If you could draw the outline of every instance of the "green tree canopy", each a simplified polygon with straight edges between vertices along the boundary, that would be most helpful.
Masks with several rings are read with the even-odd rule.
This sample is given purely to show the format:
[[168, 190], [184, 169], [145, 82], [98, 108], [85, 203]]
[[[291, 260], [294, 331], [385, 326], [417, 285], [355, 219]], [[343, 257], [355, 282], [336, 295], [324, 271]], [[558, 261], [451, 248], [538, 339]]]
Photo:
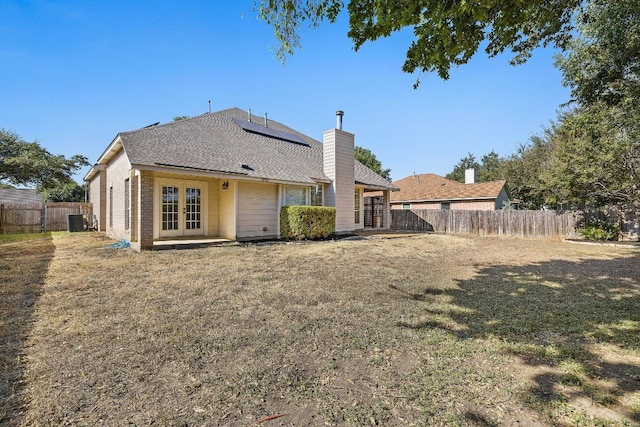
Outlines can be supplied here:
[[356, 159], [369, 168], [381, 176], [386, 180], [391, 181], [391, 175], [390, 177], [391, 169], [383, 169], [382, 164], [370, 150], [360, 147], [356, 146], [354, 154]]
[[483, 156], [478, 163], [474, 154], [468, 153], [466, 157], [462, 158], [458, 164], [456, 164], [451, 172], [444, 177], [460, 182], [465, 182], [465, 171], [468, 169], [476, 169], [477, 182], [487, 182], [505, 179], [504, 166], [505, 159], [501, 158], [494, 150]]
[[[514, 155], [502, 160], [492, 155], [483, 156], [478, 168], [479, 181], [485, 180], [482, 170], [485, 163], [499, 166], [489, 168], [508, 183], [512, 198], [519, 199], [521, 207], [535, 209], [542, 207], [579, 206], [601, 207], [609, 205], [632, 207], [640, 213], [640, 105], [640, 0], [587, 0], [577, 19], [577, 32], [564, 55], [557, 57], [556, 65], [563, 73], [565, 85], [571, 88], [573, 109], [560, 113], [556, 121], [541, 134], [532, 137], [529, 144], [520, 146]], [[462, 182], [465, 168], [472, 166], [475, 159], [471, 154], [460, 162], [449, 176]]]
[[298, 32], [303, 22], [315, 27], [325, 20], [334, 23], [342, 10], [346, 9], [349, 16], [349, 30], [347, 34], [356, 50], [369, 41], [373, 41], [407, 28], [413, 31], [414, 39], [408, 47], [402, 70], [408, 73], [421, 72], [437, 72], [441, 78], [448, 79], [450, 67], [465, 64], [478, 50], [482, 43], [486, 41], [485, 51], [491, 58], [509, 49], [514, 53], [513, 64], [525, 62], [536, 47], [550, 45], [564, 49], [571, 38], [572, 20], [581, 4], [580, 0], [419, 0], [407, 1], [385, 0], [279, 0], [255, 0], [254, 5], [263, 20], [272, 25], [278, 43], [277, 56], [282, 60], [302, 46]]
[[570, 114], [566, 115], [558, 131], [553, 168], [554, 185], [563, 190], [567, 198], [587, 203], [624, 205], [635, 207], [636, 212], [640, 212], [640, 109], [640, 0], [591, 0], [580, 16], [578, 22], [579, 35], [570, 45], [571, 49], [568, 54], [557, 58], [557, 65], [563, 73], [565, 85], [571, 88], [573, 100], [578, 107]]
[[47, 203], [52, 202], [85, 202], [85, 193], [87, 184], [79, 185], [75, 180], [70, 179], [67, 181], [58, 183], [57, 185], [50, 185], [45, 188], [38, 187], [38, 193], [42, 194], [45, 202]]
[[546, 197], [553, 205], [568, 202], [573, 205], [597, 207], [611, 205], [640, 207], [640, 147], [637, 140], [629, 137], [629, 133], [623, 131], [625, 119], [623, 115], [616, 115], [612, 108], [601, 104], [595, 104], [590, 106], [577, 109], [565, 115], [554, 136], [550, 169], [550, 178], [549, 187], [555, 191]]
[[544, 206], [556, 207], [601, 207], [615, 205], [625, 207], [640, 206], [640, 144], [624, 131], [625, 115], [613, 108], [600, 103], [563, 112], [554, 123], [541, 134], [532, 137], [529, 144], [520, 146], [515, 154], [511, 155], [502, 166], [512, 197], [520, 202], [520, 207], [528, 209], [538, 209]]
[[468, 169], [474, 169], [477, 171], [481, 166], [479, 162], [476, 159], [475, 154], [469, 153], [464, 157], [456, 164], [451, 172], [445, 176], [448, 180], [449, 179], [460, 182], [465, 182], [465, 171]]
[[637, 109], [640, 101], [640, 0], [591, 0], [578, 18], [577, 28], [581, 34], [569, 44], [567, 54], [556, 56], [556, 64], [563, 72], [565, 85], [571, 88], [573, 100], [582, 105], [586, 105], [601, 102], [611, 106], [615, 105]]
[[535, 135], [531, 137], [529, 143], [518, 146], [517, 151], [506, 159], [502, 166], [504, 177], [507, 181], [511, 197], [515, 200], [521, 209], [541, 209], [547, 202], [549, 165], [551, 154], [552, 135], [554, 131], [554, 126], [546, 129], [542, 135]]
[[56, 187], [62, 182], [66, 182], [72, 179], [72, 175], [82, 167], [90, 165], [87, 158], [81, 155], [75, 155], [70, 158], [66, 158], [61, 155], [54, 155], [50, 153], [36, 142], [27, 142], [21, 139], [16, 133], [2, 129], [0, 129], [0, 181], [16, 185], [33, 185], [42, 188]]
[[503, 167], [505, 159], [502, 158], [493, 150], [481, 158], [481, 164], [478, 173], [478, 182], [487, 182], [506, 179], [505, 178]]

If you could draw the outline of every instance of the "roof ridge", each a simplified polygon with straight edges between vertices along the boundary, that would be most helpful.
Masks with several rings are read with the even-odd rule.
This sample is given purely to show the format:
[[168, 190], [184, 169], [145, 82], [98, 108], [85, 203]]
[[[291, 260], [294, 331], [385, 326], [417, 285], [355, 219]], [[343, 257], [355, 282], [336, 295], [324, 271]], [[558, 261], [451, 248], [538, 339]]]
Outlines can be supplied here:
[[206, 112], [198, 115], [177, 120], [173, 120], [168, 122], [162, 123], [159, 122], [136, 129], [128, 131], [119, 132], [120, 135], [131, 134], [135, 133], [149, 129], [156, 129], [161, 127], [165, 127], [177, 124], [181, 122], [190, 121], [204, 117], [208, 116], [217, 115], [231, 111], [236, 111], [243, 112], [243, 110], [237, 107], [232, 107], [214, 112]]

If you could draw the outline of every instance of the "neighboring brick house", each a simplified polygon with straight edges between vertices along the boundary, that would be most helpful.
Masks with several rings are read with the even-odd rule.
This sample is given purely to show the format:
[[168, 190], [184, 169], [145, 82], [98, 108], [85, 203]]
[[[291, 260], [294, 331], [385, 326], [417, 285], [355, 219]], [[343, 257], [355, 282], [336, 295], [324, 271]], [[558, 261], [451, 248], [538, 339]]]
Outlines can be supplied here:
[[324, 132], [322, 143], [276, 121], [259, 118], [237, 108], [234, 108], [118, 134], [85, 177], [100, 229], [112, 238], [129, 240], [134, 250], [151, 249], [155, 240], [188, 236], [204, 236], [235, 240], [273, 239], [279, 237], [279, 211], [283, 205], [315, 205], [336, 207], [336, 233], [348, 233], [363, 228], [364, 190], [379, 190], [384, 198], [386, 219], [390, 214], [390, 191], [396, 189], [393, 185], [354, 159], [354, 135], [342, 130], [342, 112], [337, 112], [337, 127]]
[[505, 180], [479, 183], [475, 183], [475, 170], [466, 170], [466, 183], [462, 183], [445, 178], [435, 174], [426, 174], [414, 175], [398, 180], [393, 183], [399, 190], [391, 194], [391, 209], [448, 209], [471, 210], [498, 210], [503, 209], [504, 205], [509, 202], [509, 194]]

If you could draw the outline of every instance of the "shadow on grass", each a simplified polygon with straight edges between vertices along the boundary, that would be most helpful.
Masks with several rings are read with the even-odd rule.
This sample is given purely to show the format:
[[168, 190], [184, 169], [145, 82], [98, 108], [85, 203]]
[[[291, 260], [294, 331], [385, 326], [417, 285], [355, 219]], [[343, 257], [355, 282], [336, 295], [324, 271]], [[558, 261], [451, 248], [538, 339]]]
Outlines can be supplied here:
[[0, 425], [14, 426], [19, 424], [24, 402], [22, 394], [25, 383], [24, 372], [24, 342], [31, 329], [32, 317], [36, 302], [42, 293], [46, 274], [55, 250], [51, 236], [43, 238], [0, 245]]
[[[640, 345], [640, 254], [635, 252], [629, 256], [612, 259], [588, 259], [580, 261], [551, 261], [522, 266], [499, 265], [481, 268], [472, 279], [458, 281], [456, 288], [444, 290], [426, 289], [422, 293], [408, 292], [397, 286], [390, 286], [396, 295], [425, 303], [429, 320], [414, 324], [401, 321], [398, 326], [417, 330], [439, 328], [444, 329], [461, 339], [479, 339], [494, 340], [501, 349], [517, 356], [536, 373], [533, 379], [535, 385], [523, 399], [539, 409], [546, 405], [562, 403], [573, 396], [567, 395], [567, 390], [574, 390], [577, 395], [589, 397], [592, 402], [606, 407], [615, 405], [623, 395], [640, 391], [640, 366], [619, 355], [605, 360], [594, 352], [592, 344], [609, 344], [639, 354]], [[640, 410], [637, 405], [625, 410], [623, 416], [640, 423]], [[553, 368], [552, 372], [535, 368]]]

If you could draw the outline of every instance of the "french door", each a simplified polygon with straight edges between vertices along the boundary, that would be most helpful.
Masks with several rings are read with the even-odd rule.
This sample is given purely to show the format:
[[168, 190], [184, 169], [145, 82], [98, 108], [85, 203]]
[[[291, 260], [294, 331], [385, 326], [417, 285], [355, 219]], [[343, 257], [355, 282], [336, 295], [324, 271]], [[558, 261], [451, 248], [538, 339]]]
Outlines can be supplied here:
[[204, 228], [204, 198], [203, 185], [195, 182], [189, 182], [187, 183], [161, 183], [159, 187], [160, 197], [160, 208], [159, 233], [161, 237], [198, 235], [202, 235]]

